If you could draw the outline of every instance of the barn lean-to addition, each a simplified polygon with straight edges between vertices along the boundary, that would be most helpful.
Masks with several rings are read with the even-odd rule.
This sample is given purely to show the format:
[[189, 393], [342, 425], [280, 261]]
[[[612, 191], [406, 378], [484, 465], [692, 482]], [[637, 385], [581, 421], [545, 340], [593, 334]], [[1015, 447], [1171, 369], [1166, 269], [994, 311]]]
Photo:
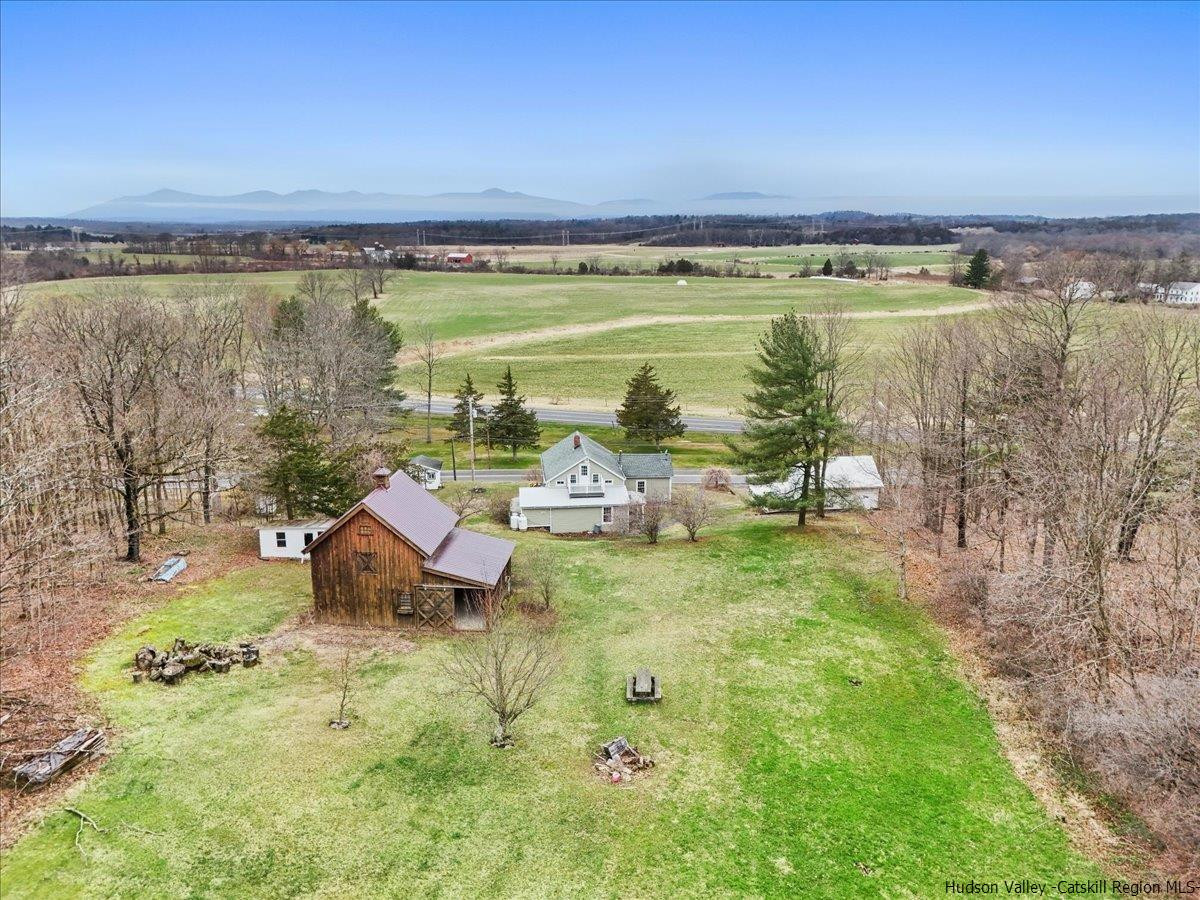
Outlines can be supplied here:
[[487, 629], [510, 587], [512, 542], [457, 527], [457, 515], [401, 470], [390, 474], [382, 468], [375, 473], [376, 487], [305, 548], [311, 559], [315, 616], [320, 622], [388, 627], [447, 627], [465, 630]]

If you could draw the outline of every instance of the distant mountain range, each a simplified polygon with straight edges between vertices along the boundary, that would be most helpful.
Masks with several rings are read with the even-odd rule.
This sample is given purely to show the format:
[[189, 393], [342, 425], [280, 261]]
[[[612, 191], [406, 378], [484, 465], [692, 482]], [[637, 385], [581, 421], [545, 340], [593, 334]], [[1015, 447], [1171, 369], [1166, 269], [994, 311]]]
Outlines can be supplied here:
[[742, 216], [814, 215], [839, 210], [864, 210], [872, 214], [938, 216], [981, 215], [985, 218], [1043, 216], [1076, 217], [1195, 212], [1195, 198], [1180, 196], [1126, 197], [1005, 197], [841, 196], [799, 197], [754, 191], [717, 192], [685, 201], [663, 201], [647, 198], [618, 199], [589, 204], [492, 188], [477, 192], [451, 192], [428, 195], [301, 190], [285, 194], [264, 190], [225, 196], [204, 195], [165, 189], [142, 195], [120, 197], [59, 217], [3, 217], [4, 224], [87, 223], [100, 222], [214, 226], [269, 227], [274, 226], [464, 220], [554, 220], [612, 218], [627, 216]]
[[493, 188], [478, 192], [455, 192], [421, 195], [304, 190], [283, 194], [265, 190], [225, 196], [202, 195], [164, 189], [143, 195], [121, 197], [71, 213], [67, 218], [85, 220], [189, 223], [270, 222], [321, 222], [325, 223], [417, 221], [427, 219], [569, 219], [605, 216], [667, 214], [780, 214], [797, 211], [788, 196], [755, 192], [716, 193], [694, 200], [671, 204], [644, 198], [611, 200], [596, 204], [585, 204]]

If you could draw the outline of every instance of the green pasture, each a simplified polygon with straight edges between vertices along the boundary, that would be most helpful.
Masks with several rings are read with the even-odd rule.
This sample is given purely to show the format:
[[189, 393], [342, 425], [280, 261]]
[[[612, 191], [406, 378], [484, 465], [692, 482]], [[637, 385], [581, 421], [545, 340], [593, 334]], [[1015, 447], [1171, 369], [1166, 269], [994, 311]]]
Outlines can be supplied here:
[[[198, 641], [260, 637], [310, 605], [307, 567], [290, 563], [263, 564], [194, 586], [103, 640], [89, 659], [82, 681], [111, 725], [112, 754], [84, 784], [53, 804], [43, 822], [0, 857], [6, 898], [185, 897], [942, 897], [946, 880], [1098, 878], [1100, 872], [1071, 849], [1065, 834], [1013, 772], [1001, 751], [983, 703], [962, 683], [942, 639], [919, 611], [898, 601], [886, 567], [837, 527], [799, 535], [787, 518], [754, 518], [731, 504], [698, 545], [673, 528], [655, 548], [638, 539], [574, 541], [518, 534], [517, 570], [529, 548], [540, 544], [560, 557], [563, 583], [554, 628], [564, 657], [548, 696], [517, 724], [515, 750], [493, 750], [483, 707], [452, 692], [440, 666], [454, 637], [415, 636], [411, 652], [362, 649], [353, 659], [349, 731], [327, 727], [338, 708], [337, 652], [316, 653], [305, 644], [267, 654], [260, 668], [191, 677], [176, 687], [131, 683], [124, 671], [138, 645], [182, 635]], [[624, 734], [658, 765], [630, 784], [615, 787], [596, 776], [589, 761], [601, 741]], [[630, 706], [624, 700], [625, 675], [643, 664], [662, 678], [664, 698], [658, 705]], [[94, 830], [66, 806], [91, 817]]]

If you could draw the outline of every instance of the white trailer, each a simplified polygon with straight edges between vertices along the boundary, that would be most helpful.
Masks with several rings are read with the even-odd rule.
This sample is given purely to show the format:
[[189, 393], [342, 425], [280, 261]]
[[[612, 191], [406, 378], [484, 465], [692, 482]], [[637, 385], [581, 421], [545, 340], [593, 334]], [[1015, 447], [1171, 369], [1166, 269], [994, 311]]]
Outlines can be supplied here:
[[260, 558], [267, 559], [287, 558], [308, 561], [308, 555], [303, 552], [305, 547], [331, 526], [334, 520], [330, 519], [296, 520], [265, 525], [259, 528]]

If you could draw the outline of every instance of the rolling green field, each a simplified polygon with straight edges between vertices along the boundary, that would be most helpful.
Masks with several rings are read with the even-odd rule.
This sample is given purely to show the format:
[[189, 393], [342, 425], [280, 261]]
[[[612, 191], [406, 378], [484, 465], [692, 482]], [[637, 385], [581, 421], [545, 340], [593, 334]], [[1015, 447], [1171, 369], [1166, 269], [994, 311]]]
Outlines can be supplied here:
[[[423, 322], [432, 325], [439, 339], [445, 340], [648, 315], [709, 315], [776, 314], [792, 308], [802, 311], [830, 301], [864, 312], [931, 308], [979, 301], [982, 293], [940, 285], [854, 283], [800, 279], [748, 279], [694, 278], [683, 288], [667, 277], [541, 276], [532, 275], [399, 272], [378, 304], [383, 313], [411, 331]], [[300, 273], [290, 271], [228, 275], [165, 275], [41, 282], [27, 288], [32, 298], [85, 294], [103, 282], [136, 283], [152, 294], [167, 297], [180, 286], [229, 281], [267, 286], [282, 297], [293, 291]]]
[[[866, 252], [876, 252], [886, 255], [891, 266], [898, 269], [916, 269], [923, 265], [937, 272], [947, 267], [951, 255], [960, 245], [909, 246], [864, 244], [848, 245], [812, 244], [765, 247], [666, 247], [610, 244], [572, 245], [565, 246], [519, 246], [499, 248], [506, 254], [508, 263], [550, 267], [555, 256], [560, 269], [576, 267], [580, 261], [597, 261], [604, 266], [651, 269], [666, 259], [686, 258], [695, 262], [720, 267], [735, 261], [743, 267], [758, 266], [761, 272], [796, 272], [805, 261], [818, 269], [826, 258], [833, 258], [841, 251], [847, 252], [862, 266]], [[479, 258], [494, 260], [497, 247], [471, 244], [468, 248]], [[457, 246], [442, 248], [456, 251]]]
[[[364, 651], [355, 662], [349, 731], [328, 729], [337, 707], [336, 651], [317, 655], [305, 645], [267, 655], [260, 668], [191, 678], [175, 688], [130, 683], [123, 671], [138, 645], [173, 639], [224, 640], [261, 635], [310, 604], [307, 568], [290, 563], [262, 564], [186, 589], [160, 610], [140, 617], [98, 645], [83, 679], [116, 730], [111, 758], [1, 858], [5, 897], [215, 896], [384, 896], [659, 897], [698, 896], [941, 897], [946, 879], [1098, 877], [1003, 759], [983, 704], [958, 678], [953, 660], [921, 612], [896, 601], [890, 581], [848, 533], [800, 535], [781, 518], [755, 518], [731, 506], [698, 546], [670, 531], [656, 548], [637, 540], [557, 541], [535, 533], [517, 535], [519, 556], [536, 543], [561, 556], [565, 583], [557, 604], [564, 661], [546, 700], [517, 724], [517, 749], [491, 750], [483, 708], [449, 692], [438, 665], [451, 638], [420, 636], [411, 652]], [[621, 734], [658, 762], [648, 775], [618, 788], [599, 780], [588, 762], [597, 744]], [[624, 702], [624, 677], [636, 665], [650, 665], [664, 681], [662, 704], [633, 707]], [[83, 826], [67, 805], [93, 818], [100, 831]]]
[[[399, 323], [411, 337], [428, 325], [439, 340], [458, 342], [439, 368], [436, 393], [451, 394], [467, 370], [488, 390], [511, 362], [521, 390], [529, 396], [596, 408], [614, 408], [621, 400], [624, 380], [641, 360], [651, 359], [690, 411], [728, 411], [739, 405], [746, 386], [745, 369], [768, 317], [788, 311], [811, 312], [835, 303], [858, 316], [863, 345], [874, 354], [921, 313], [984, 303], [984, 293], [945, 285], [849, 282], [797, 279], [690, 278], [684, 287], [665, 277], [539, 276], [528, 275], [402, 272], [377, 304], [385, 316]], [[122, 283], [137, 283], [156, 295], [168, 296], [180, 286], [228, 281], [265, 285], [282, 296], [294, 289], [298, 272], [235, 275], [167, 275], [117, 279]], [[594, 329], [604, 323], [677, 316], [702, 317], [757, 317], [752, 319], [637, 325], [574, 335], [571, 329]], [[88, 292], [107, 279], [81, 279], [40, 283], [30, 288], [33, 298]], [[401, 370], [401, 387], [415, 395], [423, 382], [411, 362]], [[499, 335], [511, 336], [502, 346], [473, 346], [477, 341]]]
[[[723, 415], [737, 415], [749, 386], [748, 367], [756, 362], [756, 344], [768, 326], [768, 321], [737, 321], [731, 322], [633, 326], [567, 338], [538, 340], [450, 356], [441, 363], [435, 377], [435, 394], [451, 395], [468, 372], [489, 403], [496, 397], [495, 385], [510, 364], [520, 391], [538, 400], [591, 409], [615, 409], [621, 404], [627, 379], [642, 362], [652, 361], [665, 385], [675, 390], [685, 411]], [[864, 372], [879, 364], [888, 347], [893, 346], [903, 329], [931, 320], [926, 317], [859, 319], [855, 324]], [[401, 368], [401, 383], [413, 398], [423, 394], [423, 375], [418, 363]]]

